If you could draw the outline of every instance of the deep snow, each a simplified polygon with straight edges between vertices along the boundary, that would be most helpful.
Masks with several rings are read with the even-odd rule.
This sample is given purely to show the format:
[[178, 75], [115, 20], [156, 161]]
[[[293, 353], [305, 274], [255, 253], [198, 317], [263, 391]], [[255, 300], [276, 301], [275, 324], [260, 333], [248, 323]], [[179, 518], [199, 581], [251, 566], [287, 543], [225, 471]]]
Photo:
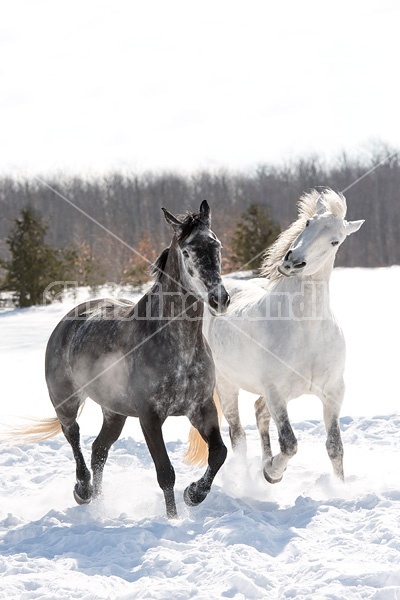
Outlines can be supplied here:
[[[335, 480], [324, 448], [325, 436], [319, 401], [311, 396], [292, 401], [289, 411], [299, 443], [298, 454], [292, 459], [281, 483], [271, 487], [260, 474], [260, 451], [250, 395], [242, 394], [241, 411], [248, 438], [247, 466], [229, 450], [228, 457], [206, 501], [198, 507], [187, 509], [182, 498], [183, 489], [202, 472], [182, 464], [189, 425], [185, 418], [170, 418], [164, 426], [165, 439], [177, 475], [176, 492], [179, 520], [169, 522], [164, 515], [164, 502], [137, 420], [129, 419], [122, 435], [112, 450], [105, 470], [103, 498], [87, 506], [76, 506], [72, 496], [75, 467], [69, 446], [62, 435], [47, 442], [15, 446], [4, 442], [0, 448], [1, 477], [0, 520], [0, 599], [25, 599], [77, 598], [85, 600], [143, 598], [176, 600], [189, 598], [210, 599], [296, 598], [400, 600], [400, 426], [398, 370], [400, 267], [373, 270], [335, 269], [331, 280], [332, 305], [345, 333], [348, 350], [346, 376], [347, 390], [341, 421], [345, 451], [346, 484]], [[43, 369], [44, 348], [51, 330], [70, 306], [67, 302], [50, 306], [0, 313], [0, 352], [2, 380], [1, 422], [12, 422], [15, 415], [54, 416], [45, 385]], [[89, 456], [90, 446], [101, 425], [100, 409], [89, 400], [80, 419], [85, 455]], [[229, 449], [228, 429], [223, 421], [223, 436]], [[274, 448], [278, 440], [273, 429]]]

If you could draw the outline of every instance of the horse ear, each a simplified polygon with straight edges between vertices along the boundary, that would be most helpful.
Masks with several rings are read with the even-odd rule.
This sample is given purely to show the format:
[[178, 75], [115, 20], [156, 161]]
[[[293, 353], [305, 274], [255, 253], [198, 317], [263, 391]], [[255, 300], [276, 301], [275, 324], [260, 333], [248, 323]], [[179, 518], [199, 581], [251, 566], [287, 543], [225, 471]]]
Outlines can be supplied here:
[[365, 221], [366, 220], [360, 220], [356, 221], [353, 221], [345, 222], [345, 230], [346, 236], [358, 231]]
[[164, 214], [165, 219], [169, 225], [173, 228], [174, 232], [178, 235], [181, 233], [182, 227], [182, 223], [171, 213], [166, 209], [162, 207]]
[[211, 210], [207, 201], [208, 200], [203, 200], [200, 207], [200, 217], [201, 219], [207, 226], [209, 228], [211, 224]]

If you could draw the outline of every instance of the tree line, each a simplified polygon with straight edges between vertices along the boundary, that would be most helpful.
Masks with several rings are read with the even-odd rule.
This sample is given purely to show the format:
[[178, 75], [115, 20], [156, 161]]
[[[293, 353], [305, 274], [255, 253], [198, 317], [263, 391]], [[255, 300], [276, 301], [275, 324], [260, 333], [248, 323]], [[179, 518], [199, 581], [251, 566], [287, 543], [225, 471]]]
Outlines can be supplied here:
[[196, 208], [205, 197], [212, 207], [212, 228], [223, 242], [224, 272], [240, 266], [234, 244], [237, 227], [246, 212], [254, 205], [265, 210], [278, 226], [274, 231], [286, 228], [297, 216], [296, 202], [303, 192], [317, 186], [328, 186], [337, 191], [347, 190], [348, 219], [365, 219], [365, 224], [357, 236], [352, 236], [340, 250], [336, 265], [351, 267], [375, 267], [400, 264], [399, 232], [400, 228], [400, 154], [382, 144], [376, 144], [369, 152], [356, 157], [343, 154], [329, 165], [317, 157], [310, 157], [282, 165], [260, 165], [251, 172], [243, 173], [203, 171], [189, 175], [170, 173], [126, 173], [118, 172], [90, 178], [63, 175], [39, 178], [19, 178], [4, 176], [0, 178], [0, 258], [5, 260], [10, 256], [7, 241], [13, 222], [24, 207], [30, 207], [47, 221], [46, 243], [56, 248], [72, 248], [87, 268], [86, 275], [96, 283], [107, 281], [126, 283], [133, 274], [144, 271], [148, 262], [135, 255], [133, 248], [152, 261], [170, 241], [170, 234], [162, 217], [162, 205], [177, 215]]

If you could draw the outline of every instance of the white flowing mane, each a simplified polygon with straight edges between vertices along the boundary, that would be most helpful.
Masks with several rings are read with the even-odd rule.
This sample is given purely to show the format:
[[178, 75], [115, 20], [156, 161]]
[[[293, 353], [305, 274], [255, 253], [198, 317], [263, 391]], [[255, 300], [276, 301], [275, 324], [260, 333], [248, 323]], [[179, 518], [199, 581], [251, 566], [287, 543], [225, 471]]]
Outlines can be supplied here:
[[293, 242], [305, 227], [307, 220], [314, 216], [317, 211], [317, 203], [320, 198], [329, 213], [338, 218], [344, 219], [347, 208], [345, 197], [340, 193], [336, 193], [328, 187], [322, 191], [314, 189], [311, 192], [303, 194], [298, 201], [298, 219], [289, 226], [266, 251], [261, 269], [261, 276], [273, 281], [284, 277], [278, 272], [277, 268]]

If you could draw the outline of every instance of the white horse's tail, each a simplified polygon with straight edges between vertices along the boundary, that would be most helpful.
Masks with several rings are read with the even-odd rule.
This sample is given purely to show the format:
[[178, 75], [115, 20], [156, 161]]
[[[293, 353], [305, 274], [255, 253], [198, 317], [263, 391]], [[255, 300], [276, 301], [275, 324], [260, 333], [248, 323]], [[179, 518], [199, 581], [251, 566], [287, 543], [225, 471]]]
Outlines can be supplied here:
[[[189, 433], [189, 446], [182, 460], [187, 464], [202, 466], [206, 464], [208, 456], [208, 446], [197, 430], [192, 426]], [[219, 426], [221, 424], [222, 416], [222, 411], [220, 401], [216, 391], [214, 388], [213, 398], [217, 409]]]
[[[33, 418], [27, 418], [24, 420], [29, 421], [29, 425], [25, 426], [21, 425], [15, 425], [5, 426], [5, 430], [0, 435], [0, 440], [3, 442], [26, 443], [34, 443], [51, 439], [63, 431], [60, 421], [56, 416], [52, 418], [41, 419]], [[84, 404], [81, 405], [78, 416], [81, 414]]]

